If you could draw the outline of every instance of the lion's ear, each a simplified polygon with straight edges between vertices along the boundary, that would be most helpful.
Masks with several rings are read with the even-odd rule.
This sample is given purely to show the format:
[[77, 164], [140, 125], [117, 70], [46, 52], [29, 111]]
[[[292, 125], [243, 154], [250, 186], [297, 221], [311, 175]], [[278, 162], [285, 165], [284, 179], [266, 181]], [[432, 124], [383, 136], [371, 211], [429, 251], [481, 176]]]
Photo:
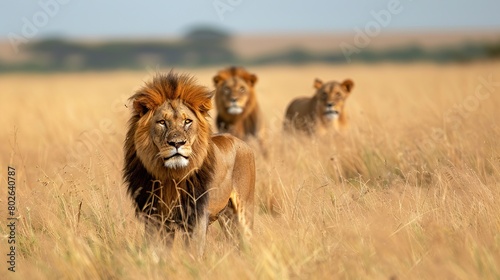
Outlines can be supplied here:
[[213, 77], [213, 81], [215, 86], [218, 86], [220, 82], [222, 82], [225, 78], [220, 74], [217, 75]]
[[316, 78], [314, 81], [314, 85], [313, 83], [314, 88], [319, 89], [322, 87], [323, 83], [320, 79]]
[[135, 113], [142, 117], [144, 115], [155, 107], [152, 101], [144, 96], [143, 94], [139, 93], [138, 93], [134, 95], [129, 99], [133, 102], [133, 109]]
[[203, 115], [206, 115], [211, 110], [212, 106], [212, 99], [215, 93], [215, 91], [207, 91], [207, 93], [205, 95], [205, 99], [200, 103], [198, 108]]
[[133, 102], [133, 106], [135, 113], [142, 117], [142, 116], [146, 114], [149, 110], [146, 105], [137, 100], [134, 100]]
[[349, 79], [347, 79], [343, 81], [342, 86], [348, 93], [350, 93], [354, 85], [353, 81]]
[[252, 86], [254, 86], [258, 79], [257, 76], [253, 74], [249, 74], [247, 77], [247, 83]]

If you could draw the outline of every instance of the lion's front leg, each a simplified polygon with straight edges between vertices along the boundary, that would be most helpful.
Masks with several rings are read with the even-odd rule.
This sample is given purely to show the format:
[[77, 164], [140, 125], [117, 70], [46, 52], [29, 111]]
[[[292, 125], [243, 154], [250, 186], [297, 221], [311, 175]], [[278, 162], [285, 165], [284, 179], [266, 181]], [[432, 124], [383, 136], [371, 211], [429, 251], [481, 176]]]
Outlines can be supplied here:
[[193, 233], [193, 240], [195, 240], [196, 244], [195, 244], [197, 248], [196, 249], [197, 252], [199, 257], [203, 256], [205, 248], [206, 242], [206, 238], [209, 222], [209, 216], [208, 214], [205, 210], [202, 215], [198, 220]]
[[175, 229], [174, 225], [170, 222], [163, 219], [158, 216], [151, 216], [147, 215], [145, 221], [145, 233], [147, 237], [147, 240], [160, 240], [166, 244], [170, 248], [172, 247], [175, 237]]
[[188, 224], [190, 221], [190, 224], [184, 225], [182, 237], [185, 245], [196, 253], [198, 257], [202, 257], [204, 252], [206, 241], [206, 236], [209, 223], [209, 216], [206, 210], [205, 210], [188, 220]]

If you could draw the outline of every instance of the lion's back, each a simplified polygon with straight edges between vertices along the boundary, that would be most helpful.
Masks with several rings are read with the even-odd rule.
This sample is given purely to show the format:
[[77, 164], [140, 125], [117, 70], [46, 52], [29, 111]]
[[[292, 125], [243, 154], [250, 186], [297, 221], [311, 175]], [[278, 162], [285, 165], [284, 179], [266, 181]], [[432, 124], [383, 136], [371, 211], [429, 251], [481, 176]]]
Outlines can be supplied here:
[[220, 133], [212, 135], [212, 140], [213, 142], [221, 152], [227, 156], [232, 155], [237, 156], [238, 154], [242, 155], [241, 154], [253, 157], [253, 151], [251, 147], [245, 142], [239, 138], [231, 134], [227, 133]]

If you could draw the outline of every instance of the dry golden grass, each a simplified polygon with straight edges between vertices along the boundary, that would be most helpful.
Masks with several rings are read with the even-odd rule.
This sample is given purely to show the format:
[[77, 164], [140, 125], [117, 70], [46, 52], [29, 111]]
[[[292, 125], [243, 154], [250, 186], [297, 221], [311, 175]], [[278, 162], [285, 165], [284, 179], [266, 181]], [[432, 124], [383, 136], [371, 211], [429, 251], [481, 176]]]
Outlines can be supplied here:
[[[121, 177], [123, 140], [129, 111], [124, 105], [128, 96], [152, 75], [145, 72], [126, 72], [38, 75], [0, 75], [1, 148], [0, 232], [1, 236], [0, 279], [361, 279], [500, 279], [500, 140], [500, 83], [486, 91], [481, 85], [480, 76], [500, 81], [500, 63], [484, 63], [468, 65], [375, 65], [280, 67], [251, 68], [260, 78], [256, 88], [269, 125], [269, 159], [257, 158], [257, 202], [252, 250], [239, 252], [225, 240], [217, 223], [210, 227], [205, 257], [200, 260], [194, 258], [179, 245], [169, 252], [159, 243], [145, 240], [143, 226], [135, 217]], [[351, 99], [347, 102], [352, 124], [348, 134], [327, 139], [306, 139], [281, 134], [281, 123], [286, 105], [295, 96], [313, 94], [312, 83], [315, 76], [325, 80], [351, 78], [356, 82]], [[8, 165], [16, 167], [18, 215], [16, 273], [7, 272], [6, 175]], [[187, 70], [197, 76], [201, 83], [211, 86], [211, 78], [216, 69]], [[279, 197], [273, 204], [279, 215], [269, 214], [269, 206], [273, 195]], [[464, 105], [459, 114], [451, 109]]]

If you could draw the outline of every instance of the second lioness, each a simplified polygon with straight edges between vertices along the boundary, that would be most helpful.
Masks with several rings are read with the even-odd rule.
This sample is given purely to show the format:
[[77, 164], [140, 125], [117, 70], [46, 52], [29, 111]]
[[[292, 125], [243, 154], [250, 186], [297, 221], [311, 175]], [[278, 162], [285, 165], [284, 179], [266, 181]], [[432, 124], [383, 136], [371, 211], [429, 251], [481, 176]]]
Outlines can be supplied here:
[[216, 89], [215, 100], [217, 111], [217, 116], [216, 121], [219, 132], [227, 132], [241, 139], [246, 140], [250, 138], [256, 138], [260, 143], [263, 138], [263, 123], [262, 116], [254, 89], [257, 79], [257, 75], [247, 72], [243, 67], [230, 67], [219, 71], [213, 78], [214, 84]]
[[347, 98], [351, 93], [354, 83], [348, 78], [341, 83], [333, 81], [325, 83], [318, 79], [315, 79], [314, 84], [316, 91], [312, 97], [306, 97], [298, 98], [292, 101], [286, 110], [284, 126], [286, 131], [301, 131], [311, 135], [312, 134], [320, 135], [325, 134], [330, 131], [339, 131], [347, 125], [347, 117], [344, 106]]

